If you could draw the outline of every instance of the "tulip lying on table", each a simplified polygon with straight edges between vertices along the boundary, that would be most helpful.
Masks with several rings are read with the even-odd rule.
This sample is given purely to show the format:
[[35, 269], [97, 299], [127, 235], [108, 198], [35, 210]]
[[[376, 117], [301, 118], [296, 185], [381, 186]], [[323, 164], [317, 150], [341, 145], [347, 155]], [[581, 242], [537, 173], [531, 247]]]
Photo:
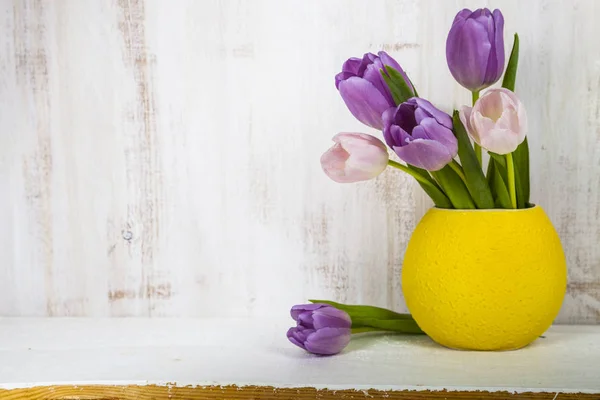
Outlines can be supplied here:
[[341, 352], [350, 342], [352, 333], [357, 333], [377, 331], [383, 331], [410, 334], [424, 334], [409, 314], [402, 314], [381, 308], [369, 306], [351, 305], [346, 305], [329, 301], [319, 300], [310, 300], [312, 304], [302, 304], [293, 306], [290, 313], [292, 318], [296, 321], [297, 325], [288, 330], [287, 337], [292, 343], [303, 349], [315, 354], [324, 355], [332, 355]]

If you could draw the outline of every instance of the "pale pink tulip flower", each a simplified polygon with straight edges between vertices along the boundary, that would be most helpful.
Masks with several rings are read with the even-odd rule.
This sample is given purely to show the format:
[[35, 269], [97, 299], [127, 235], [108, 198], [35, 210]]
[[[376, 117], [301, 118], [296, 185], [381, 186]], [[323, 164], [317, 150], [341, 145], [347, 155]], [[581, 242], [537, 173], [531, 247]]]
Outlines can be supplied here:
[[519, 99], [512, 91], [502, 88], [495, 88], [487, 91], [478, 99], [473, 107], [464, 106], [460, 111], [460, 118], [472, 139], [483, 148], [494, 153], [503, 155], [511, 153], [523, 142], [527, 133], [527, 118], [525, 108]]
[[331, 139], [336, 143], [323, 154], [320, 160], [325, 174], [338, 183], [349, 183], [367, 180], [374, 178], [380, 174], [387, 166], [389, 157], [387, 149], [384, 143], [380, 140], [373, 136], [361, 133], [339, 133]]

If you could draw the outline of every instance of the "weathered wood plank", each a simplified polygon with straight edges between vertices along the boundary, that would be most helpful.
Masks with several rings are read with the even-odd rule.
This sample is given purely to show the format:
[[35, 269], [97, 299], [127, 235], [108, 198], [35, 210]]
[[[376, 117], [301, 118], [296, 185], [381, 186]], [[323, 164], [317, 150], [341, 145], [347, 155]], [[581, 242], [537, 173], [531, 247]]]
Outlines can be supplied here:
[[[375, 181], [353, 185], [338, 185], [325, 178], [317, 160], [337, 131], [372, 132], [353, 119], [335, 90], [332, 79], [346, 57], [384, 49], [401, 62], [423, 95], [447, 110], [469, 101], [469, 94], [453, 82], [445, 63], [445, 37], [453, 16], [461, 6], [481, 7], [481, 1], [383, 0], [376, 5], [360, 0], [282, 2], [274, 0], [194, 1], [116, 0], [112, 2], [79, 1], [12, 0], [0, 3], [0, 193], [0, 315], [113, 316], [162, 316], [261, 315], [286, 312], [287, 307], [312, 296], [405, 309], [399, 278], [404, 250], [414, 226], [431, 204], [416, 184], [396, 171], [387, 171]], [[522, 36], [522, 56], [517, 88], [529, 111], [533, 200], [545, 207], [560, 233], [568, 259], [570, 284], [559, 322], [600, 323], [600, 49], [592, 39], [600, 30], [595, 20], [600, 4], [594, 1], [494, 0], [485, 4], [503, 8], [508, 42], [515, 30]]]
[[552, 400], [598, 399], [598, 394], [572, 393], [535, 393], [531, 392], [521, 393], [477, 391], [468, 392], [462, 391], [391, 391], [369, 390], [320, 390], [312, 388], [281, 388], [254, 386], [241, 387], [233, 386], [179, 387], [174, 385], [164, 386], [149, 385], [145, 386], [127, 386], [85, 385], [83, 386], [51, 386], [9, 390], [5, 391], [0, 389], [0, 400], [14, 400], [18, 399], [35, 400], [64, 400], [68, 399], [97, 400], [164, 400], [188, 399], [193, 400], [226, 399], [294, 399], [302, 400], [307, 399], [387, 399], [391, 400], [410, 399], [449, 399], [462, 400], [485, 399]]

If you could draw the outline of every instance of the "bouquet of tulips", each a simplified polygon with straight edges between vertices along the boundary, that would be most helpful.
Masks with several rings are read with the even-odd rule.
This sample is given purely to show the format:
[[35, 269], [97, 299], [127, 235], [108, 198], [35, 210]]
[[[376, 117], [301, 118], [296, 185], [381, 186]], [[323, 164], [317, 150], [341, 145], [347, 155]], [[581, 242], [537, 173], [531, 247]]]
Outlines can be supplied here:
[[[386, 143], [404, 164], [390, 160], [386, 145], [377, 137], [362, 133], [340, 133], [333, 138], [335, 145], [320, 158], [323, 170], [334, 181], [344, 183], [363, 181], [376, 177], [389, 165], [410, 174], [431, 198], [436, 207], [462, 209], [529, 208], [529, 160], [526, 136], [527, 122], [525, 110], [519, 98], [513, 93], [517, 70], [519, 46], [518, 35], [514, 34], [514, 43], [506, 69], [503, 34], [504, 18], [499, 10], [480, 9], [473, 11], [465, 9], [457, 14], [447, 37], [446, 56], [451, 75], [464, 87], [472, 92], [473, 107], [464, 106], [450, 115], [418, 95], [416, 87], [398, 63], [382, 50], [376, 55], [368, 53], [361, 58], [350, 58], [342, 65], [342, 70], [335, 78], [335, 85], [351, 113], [365, 125], [382, 131]], [[410, 315], [370, 306], [341, 304], [323, 300], [311, 300], [310, 304], [295, 305], [290, 312], [297, 325], [288, 330], [287, 337], [294, 344], [310, 352], [323, 355], [337, 354], [348, 344], [353, 333], [379, 331], [419, 334], [423, 333]], [[490, 155], [484, 174], [482, 148]], [[489, 88], [504, 74], [502, 88]]]
[[[451, 73], [458, 83], [472, 92], [473, 107], [465, 106], [449, 115], [419, 95], [415, 86], [398, 62], [381, 50], [377, 55], [368, 52], [361, 58], [350, 58], [342, 65], [342, 71], [335, 76], [335, 84], [350, 112], [365, 125], [382, 131], [386, 144], [405, 164], [390, 160], [386, 145], [374, 136], [362, 133], [339, 133], [332, 139], [336, 144], [321, 157], [322, 168], [331, 179], [342, 184], [375, 178], [389, 165], [412, 175], [437, 207], [461, 209], [529, 208], [529, 158], [526, 138], [527, 120], [524, 106], [514, 92], [518, 60], [519, 43], [517, 33], [505, 73], [504, 20], [500, 10], [479, 9], [475, 11], [464, 9], [457, 14], [448, 35], [446, 45], [446, 59]], [[482, 148], [490, 155], [484, 174]], [[504, 74], [501, 88], [489, 88]]]

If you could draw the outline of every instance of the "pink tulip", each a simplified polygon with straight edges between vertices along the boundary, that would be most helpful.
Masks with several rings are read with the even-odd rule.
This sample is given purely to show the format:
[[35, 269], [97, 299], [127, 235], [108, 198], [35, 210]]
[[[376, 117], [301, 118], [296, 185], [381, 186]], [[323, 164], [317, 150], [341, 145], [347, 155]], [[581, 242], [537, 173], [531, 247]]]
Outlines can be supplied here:
[[377, 176], [386, 168], [389, 157], [385, 144], [380, 140], [373, 136], [361, 133], [339, 133], [331, 139], [336, 143], [328, 151], [323, 154], [320, 160], [324, 172], [333, 180], [339, 183], [349, 183], [367, 180], [371, 179]]
[[524, 141], [527, 131], [527, 118], [525, 108], [519, 99], [512, 91], [502, 88], [488, 90], [475, 104], [472, 108], [464, 106], [460, 112], [460, 118], [472, 139], [484, 149], [501, 155], [512, 153]]

